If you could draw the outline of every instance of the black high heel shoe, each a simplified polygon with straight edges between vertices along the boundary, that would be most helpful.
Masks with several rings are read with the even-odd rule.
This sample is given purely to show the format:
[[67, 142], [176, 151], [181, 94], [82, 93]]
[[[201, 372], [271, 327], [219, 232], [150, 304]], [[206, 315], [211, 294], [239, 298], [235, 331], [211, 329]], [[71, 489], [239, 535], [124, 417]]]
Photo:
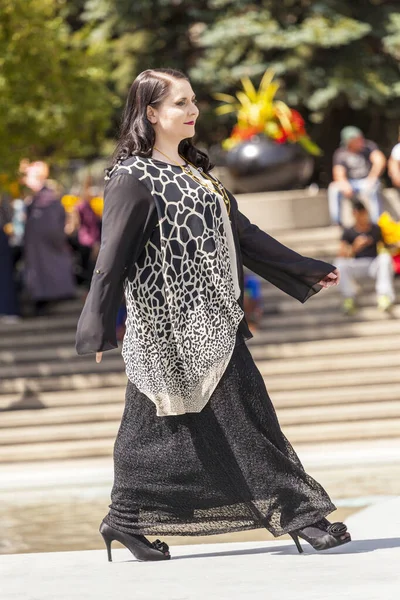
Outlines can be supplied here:
[[315, 524], [293, 532], [289, 534], [295, 542], [298, 552], [302, 554], [303, 550], [299, 541], [299, 537], [308, 542], [315, 550], [320, 551], [336, 547], [347, 543], [351, 541], [351, 537], [345, 524], [340, 522], [331, 523], [325, 518]]
[[99, 530], [106, 544], [108, 556], [108, 561], [112, 562], [111, 545], [112, 541], [116, 540], [122, 544], [131, 551], [132, 554], [140, 561], [153, 561], [168, 560], [172, 557], [169, 552], [169, 548], [167, 544], [157, 539], [156, 541], [152, 543], [143, 536], [128, 534], [117, 530], [107, 524], [103, 521], [100, 526]]

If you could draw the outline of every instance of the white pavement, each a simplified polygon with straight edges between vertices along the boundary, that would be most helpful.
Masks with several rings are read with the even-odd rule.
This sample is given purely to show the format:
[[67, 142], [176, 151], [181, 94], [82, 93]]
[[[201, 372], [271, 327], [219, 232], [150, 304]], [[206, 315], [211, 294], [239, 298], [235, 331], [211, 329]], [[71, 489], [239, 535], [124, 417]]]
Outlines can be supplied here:
[[293, 543], [284, 541], [205, 545], [173, 546], [173, 560], [159, 563], [142, 563], [135, 561], [127, 549], [113, 550], [114, 563], [108, 563], [105, 550], [58, 553], [7, 555], [0, 557], [0, 596], [2, 600], [235, 600], [257, 599], [286, 600], [331, 600], [339, 598], [353, 600], [397, 600], [400, 596], [400, 497], [375, 505], [348, 519], [348, 525], [353, 537], [351, 544], [319, 554], [304, 542], [305, 555], [298, 555]]

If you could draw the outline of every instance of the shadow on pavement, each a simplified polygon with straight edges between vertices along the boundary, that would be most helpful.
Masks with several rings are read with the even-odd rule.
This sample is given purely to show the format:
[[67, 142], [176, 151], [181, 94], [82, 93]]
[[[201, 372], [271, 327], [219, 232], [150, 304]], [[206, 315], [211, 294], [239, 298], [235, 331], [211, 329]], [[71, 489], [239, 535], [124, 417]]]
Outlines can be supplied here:
[[[304, 551], [304, 555], [313, 554], [323, 555], [330, 554], [355, 554], [371, 552], [384, 549], [390, 549], [400, 547], [400, 538], [394, 538], [356, 540], [340, 547], [320, 552], [313, 550], [311, 546], [305, 542], [302, 543]], [[284, 545], [245, 549], [221, 551], [222, 552], [208, 552], [172, 557], [172, 560], [178, 560], [198, 558], [204, 558], [241, 555], [270, 554], [287, 555], [298, 555], [296, 547], [289, 545]], [[132, 561], [120, 561], [123, 562], [134, 562]]]

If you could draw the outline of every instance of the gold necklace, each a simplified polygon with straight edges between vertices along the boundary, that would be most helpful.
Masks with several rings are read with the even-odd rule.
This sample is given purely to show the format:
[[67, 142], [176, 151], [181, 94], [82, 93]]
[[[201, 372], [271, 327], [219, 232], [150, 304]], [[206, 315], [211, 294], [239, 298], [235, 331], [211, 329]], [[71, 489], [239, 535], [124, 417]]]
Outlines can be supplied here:
[[218, 181], [206, 174], [202, 168], [197, 167], [192, 163], [185, 158], [180, 155], [181, 158], [185, 161], [188, 165], [179, 164], [179, 163], [154, 146], [153, 149], [157, 151], [164, 156], [170, 161], [181, 167], [182, 171], [190, 177], [195, 181], [207, 189], [211, 191], [208, 185], [207, 185], [198, 177], [193, 173], [192, 169], [188, 166], [191, 165], [195, 170], [199, 172], [200, 176], [210, 181], [212, 185], [214, 192], [221, 195], [227, 208], [228, 216], [230, 215], [230, 211], [231, 205], [229, 197], [223, 185]]

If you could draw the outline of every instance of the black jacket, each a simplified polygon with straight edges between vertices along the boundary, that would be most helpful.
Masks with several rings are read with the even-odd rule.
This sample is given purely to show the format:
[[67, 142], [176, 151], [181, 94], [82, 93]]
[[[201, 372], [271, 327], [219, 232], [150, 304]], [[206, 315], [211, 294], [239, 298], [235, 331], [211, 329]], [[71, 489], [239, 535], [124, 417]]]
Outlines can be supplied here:
[[[152, 195], [144, 184], [128, 172], [118, 173], [111, 177], [105, 188], [101, 246], [95, 268], [91, 287], [78, 323], [76, 342], [77, 354], [85, 354], [109, 350], [117, 347], [116, 330], [116, 318], [123, 296], [124, 281], [149, 240], [156, 244], [160, 244], [157, 212]], [[233, 195], [229, 194], [231, 206], [230, 216], [236, 248], [241, 295], [239, 302], [243, 308], [243, 265], [299, 301], [304, 302], [322, 288], [317, 283], [334, 269], [333, 265], [315, 259], [304, 257], [285, 246], [250, 222], [238, 209], [238, 204]], [[252, 337], [244, 318], [239, 329], [246, 339]]]

